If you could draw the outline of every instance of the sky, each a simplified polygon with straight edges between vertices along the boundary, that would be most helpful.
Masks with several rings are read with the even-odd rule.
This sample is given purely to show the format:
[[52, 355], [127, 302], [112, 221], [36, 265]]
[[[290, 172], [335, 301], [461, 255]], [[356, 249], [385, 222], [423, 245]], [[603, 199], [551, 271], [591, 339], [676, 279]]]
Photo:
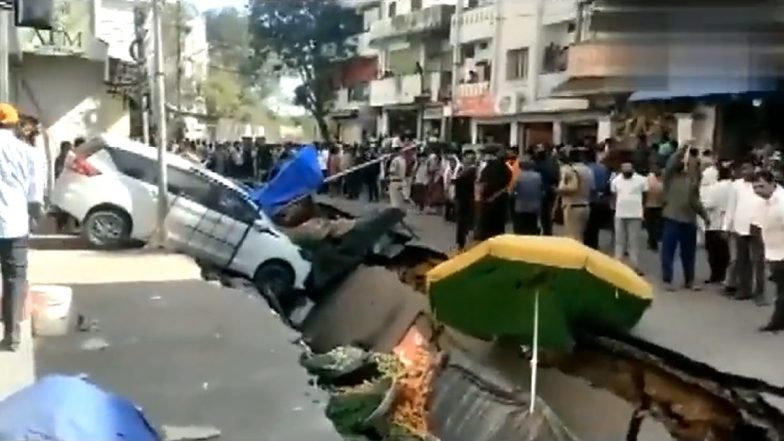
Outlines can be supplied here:
[[192, 5], [193, 4], [202, 11], [213, 9], [220, 9], [226, 7], [233, 7], [237, 8], [244, 9], [247, 4], [247, 0], [191, 0]]

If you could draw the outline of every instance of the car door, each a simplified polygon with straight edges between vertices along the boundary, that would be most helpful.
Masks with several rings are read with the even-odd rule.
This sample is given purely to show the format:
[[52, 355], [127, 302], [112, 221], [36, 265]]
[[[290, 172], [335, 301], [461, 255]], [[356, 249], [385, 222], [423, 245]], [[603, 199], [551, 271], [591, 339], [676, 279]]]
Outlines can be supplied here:
[[127, 189], [131, 199], [131, 217], [133, 221], [133, 229], [131, 236], [137, 239], [145, 240], [152, 236], [156, 228], [158, 196], [157, 181], [157, 163], [150, 158], [138, 154], [127, 150], [108, 146], [106, 149], [118, 171], [118, 175], [123, 185]]
[[[247, 200], [240, 192], [217, 183], [213, 183], [212, 191], [207, 204], [207, 218], [215, 219], [218, 225], [215, 231], [216, 235], [222, 239], [223, 243], [215, 249], [220, 253], [216, 256], [228, 267], [231, 263], [254, 222], [259, 218], [258, 208]], [[243, 268], [247, 265], [239, 265]]]
[[167, 247], [171, 248], [197, 259], [205, 261], [215, 265], [221, 265], [221, 257], [226, 252], [221, 252], [218, 246], [220, 242], [216, 236], [219, 225], [219, 219], [207, 211], [206, 205], [211, 196], [212, 184], [205, 178], [191, 171], [170, 166], [167, 168], [168, 186], [171, 200], [169, 210], [164, 224], [167, 232]]

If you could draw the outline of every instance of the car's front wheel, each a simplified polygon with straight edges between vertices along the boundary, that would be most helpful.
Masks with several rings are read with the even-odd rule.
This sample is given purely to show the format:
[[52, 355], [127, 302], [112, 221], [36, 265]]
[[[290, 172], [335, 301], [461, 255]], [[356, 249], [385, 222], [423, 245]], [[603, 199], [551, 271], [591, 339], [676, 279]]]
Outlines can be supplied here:
[[259, 266], [254, 275], [253, 281], [256, 288], [259, 292], [269, 303], [274, 310], [283, 317], [287, 317], [289, 307], [294, 301], [293, 297], [295, 280], [295, 275], [291, 265], [283, 261], [277, 260], [266, 262]]
[[131, 220], [129, 215], [120, 209], [116, 208], [106, 207], [92, 210], [85, 218], [82, 225], [82, 234], [85, 239], [92, 247], [103, 250], [116, 249], [125, 246], [129, 243], [132, 225]]

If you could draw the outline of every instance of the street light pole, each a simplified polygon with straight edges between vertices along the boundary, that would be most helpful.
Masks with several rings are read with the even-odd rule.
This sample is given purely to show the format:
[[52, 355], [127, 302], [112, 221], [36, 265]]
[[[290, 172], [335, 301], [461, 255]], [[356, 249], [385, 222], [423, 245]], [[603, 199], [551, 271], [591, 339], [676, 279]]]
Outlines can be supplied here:
[[9, 37], [11, 26], [11, 17], [12, 11], [0, 9], [0, 101], [5, 102], [10, 102], [10, 46]]
[[152, 21], [154, 44], [154, 70], [153, 79], [154, 117], [156, 118], [158, 158], [158, 204], [157, 221], [158, 245], [162, 247], [166, 239], [166, 232], [164, 226], [165, 219], [168, 211], [168, 196], [166, 150], [168, 141], [167, 134], [165, 97], [164, 58], [162, 36], [162, 9], [163, 0], [152, 0]]
[[183, 25], [182, 0], [177, 0], [177, 17], [176, 32], [177, 36], [176, 57], [177, 62], [176, 81], [176, 103], [177, 109], [175, 140], [178, 145], [182, 142], [180, 133], [182, 120], [182, 88], [183, 64], [182, 49]]
[[454, 17], [455, 23], [453, 27], [453, 35], [454, 39], [453, 43], [451, 88], [450, 109], [451, 111], [449, 116], [446, 135], [444, 138], [447, 142], [451, 142], [455, 125], [456, 114], [458, 109], [457, 102], [458, 97], [459, 77], [462, 55], [461, 36], [463, 11], [464, 7], [463, 0], [458, 0], [456, 6]]

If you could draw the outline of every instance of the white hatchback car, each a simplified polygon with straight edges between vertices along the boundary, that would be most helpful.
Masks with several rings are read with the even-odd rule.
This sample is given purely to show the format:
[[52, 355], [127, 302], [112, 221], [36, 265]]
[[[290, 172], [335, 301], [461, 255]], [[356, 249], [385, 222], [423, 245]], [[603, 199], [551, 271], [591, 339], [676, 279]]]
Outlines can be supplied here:
[[[313, 267], [305, 251], [291, 241], [248, 197], [247, 192], [226, 178], [173, 154], [167, 154], [167, 170], [170, 208], [165, 223], [167, 231], [167, 245], [215, 268], [250, 279], [262, 293], [281, 295], [293, 289], [304, 289]], [[158, 196], [157, 177], [158, 163], [156, 149], [128, 139], [103, 136], [89, 141], [74, 150], [66, 160], [65, 169], [56, 181], [51, 197], [51, 203], [58, 210], [68, 214], [80, 222], [82, 234], [91, 245], [105, 249], [116, 248], [131, 239], [148, 241], [156, 230]]]

